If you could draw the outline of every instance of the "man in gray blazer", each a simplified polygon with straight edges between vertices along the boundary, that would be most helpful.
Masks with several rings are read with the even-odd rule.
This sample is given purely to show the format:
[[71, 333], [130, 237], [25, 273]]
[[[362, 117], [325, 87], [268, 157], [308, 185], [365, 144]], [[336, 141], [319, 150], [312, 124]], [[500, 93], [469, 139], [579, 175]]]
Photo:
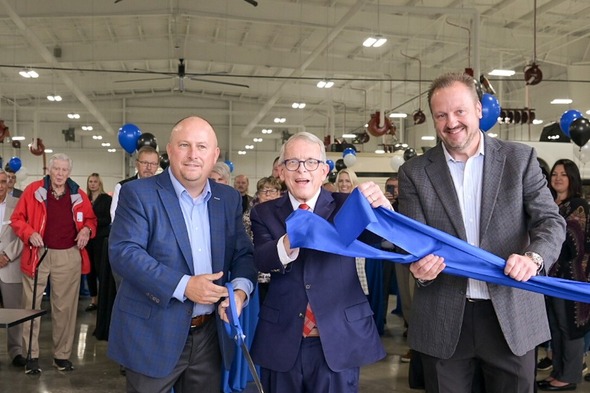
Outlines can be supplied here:
[[[429, 103], [438, 137], [442, 142], [422, 155], [406, 162], [399, 170], [399, 211], [405, 215], [455, 236], [506, 259], [504, 273], [517, 281], [526, 281], [536, 274], [545, 274], [556, 260], [565, 236], [565, 226], [546, 184], [533, 149], [525, 145], [490, 138], [479, 129], [482, 107], [477, 95], [473, 78], [462, 74], [446, 74], [434, 80], [428, 93]], [[534, 392], [535, 347], [550, 338], [543, 295], [518, 289], [440, 273], [445, 266], [443, 258], [429, 254], [409, 267], [417, 281], [409, 327], [409, 346], [420, 353], [423, 360], [427, 392], [470, 393], [475, 364], [481, 364], [487, 392]]]
[[[0, 168], [0, 284], [0, 292], [2, 296], [3, 307], [16, 309], [23, 308], [22, 299], [22, 274], [20, 270], [20, 258], [23, 246], [22, 241], [15, 234], [10, 225], [10, 218], [18, 199], [12, 196], [8, 195], [8, 174]], [[12, 364], [16, 367], [24, 367], [26, 363], [26, 359], [23, 355], [23, 341], [22, 324], [7, 329], [7, 336], [8, 354], [12, 360]]]

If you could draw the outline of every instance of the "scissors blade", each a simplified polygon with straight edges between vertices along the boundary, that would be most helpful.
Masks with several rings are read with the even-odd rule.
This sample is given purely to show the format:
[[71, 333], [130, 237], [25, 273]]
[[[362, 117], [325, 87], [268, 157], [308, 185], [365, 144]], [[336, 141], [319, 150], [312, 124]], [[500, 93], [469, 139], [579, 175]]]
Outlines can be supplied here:
[[257, 371], [246, 344], [242, 339], [242, 341], [240, 345], [244, 356], [248, 364], [251, 373], [254, 379], [254, 382], [257, 388], [259, 393], [264, 393], [264, 391], [259, 377], [257, 373]]

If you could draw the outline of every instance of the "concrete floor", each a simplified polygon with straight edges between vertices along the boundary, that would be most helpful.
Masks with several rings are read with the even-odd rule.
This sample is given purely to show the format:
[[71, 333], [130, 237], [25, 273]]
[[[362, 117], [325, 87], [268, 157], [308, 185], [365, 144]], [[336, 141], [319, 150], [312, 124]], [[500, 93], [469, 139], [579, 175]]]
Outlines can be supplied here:
[[[24, 375], [24, 370], [11, 367], [5, 344], [0, 347], [0, 392], [51, 393], [81, 392], [86, 393], [113, 392], [125, 392], [125, 379], [119, 373], [118, 365], [106, 357], [107, 342], [96, 340], [93, 336], [96, 312], [85, 312], [84, 308], [88, 305], [90, 299], [82, 298], [79, 305], [77, 335], [71, 360], [76, 370], [66, 373], [57, 371], [52, 365], [51, 344], [51, 324], [49, 315], [43, 315], [40, 341], [41, 347], [40, 364], [43, 371], [39, 376]], [[365, 393], [396, 392], [423, 392], [420, 390], [411, 390], [408, 386], [408, 363], [400, 363], [400, 356], [409, 349], [403, 336], [403, 325], [400, 317], [389, 314], [383, 340], [388, 356], [378, 363], [366, 367], [361, 370], [360, 392]], [[576, 391], [590, 393], [590, 382], [582, 382]], [[6, 343], [5, 330], [0, 328], [0, 342]], [[249, 393], [257, 392], [251, 383], [244, 392]], [[43, 301], [43, 308], [49, 309], [49, 302]], [[391, 298], [389, 304], [395, 304], [395, 298]], [[546, 376], [540, 373], [539, 378]]]

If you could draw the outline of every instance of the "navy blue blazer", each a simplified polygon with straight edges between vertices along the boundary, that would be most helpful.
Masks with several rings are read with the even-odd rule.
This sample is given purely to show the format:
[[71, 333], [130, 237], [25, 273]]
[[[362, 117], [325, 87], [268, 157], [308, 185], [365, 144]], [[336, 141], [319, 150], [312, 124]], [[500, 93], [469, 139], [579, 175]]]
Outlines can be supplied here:
[[[252, 347], [252, 355], [255, 362], [265, 368], [285, 373], [294, 366], [301, 343], [305, 310], [309, 301], [315, 314], [325, 359], [331, 370], [337, 372], [350, 368], [358, 367], [380, 360], [386, 355], [373, 320], [371, 307], [360, 285], [354, 258], [305, 249], [300, 249], [298, 258], [285, 267], [280, 262], [277, 249], [277, 242], [286, 232], [286, 218], [294, 211], [286, 193], [281, 198], [257, 205], [250, 211], [255, 246], [254, 259], [259, 271], [272, 273], [267, 295], [260, 311], [259, 320]], [[313, 212], [331, 221], [348, 194], [331, 193], [322, 189]]]
[[[108, 346], [108, 355], [120, 364], [132, 370], [154, 378], [160, 378], [169, 374], [177, 363], [187, 340], [194, 303], [189, 300], [182, 302], [173, 297], [174, 291], [183, 275], [194, 275], [194, 268], [188, 234], [178, 199], [173, 187], [168, 170], [159, 175], [127, 183], [121, 190], [116, 215], [111, 229], [109, 241], [109, 256], [112, 267], [123, 279], [113, 306]], [[229, 277], [244, 277], [255, 283], [257, 272], [254, 266], [252, 244], [243, 227], [240, 194], [231, 187], [210, 182], [212, 195], [208, 203], [211, 236], [212, 272], [224, 271], [224, 275], [217, 283], [223, 286]], [[221, 320], [217, 317], [218, 330], [222, 353], [227, 365], [231, 361], [235, 344], [223, 330]]]

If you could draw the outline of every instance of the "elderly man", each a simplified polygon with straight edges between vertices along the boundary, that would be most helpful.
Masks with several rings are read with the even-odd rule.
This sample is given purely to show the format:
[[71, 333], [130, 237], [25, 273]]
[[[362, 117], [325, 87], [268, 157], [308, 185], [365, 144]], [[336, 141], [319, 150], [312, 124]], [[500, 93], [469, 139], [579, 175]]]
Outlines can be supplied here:
[[249, 180], [247, 176], [242, 174], [243, 175], [237, 175], [234, 180], [234, 188], [239, 192], [242, 197], [242, 207], [243, 213], [249, 210], [253, 197], [247, 194], [249, 186]]
[[[66, 154], [55, 154], [49, 159], [48, 168], [50, 174], [26, 187], [11, 217], [11, 226], [26, 246], [22, 252], [21, 268], [23, 272], [24, 302], [27, 306], [32, 304], [34, 277], [43, 246], [48, 248], [47, 256], [38, 269], [38, 277], [35, 303], [40, 306], [44, 290], [49, 279], [51, 286], [51, 295], [54, 365], [59, 371], [72, 371], [74, 367], [69, 359], [73, 349], [81, 274], [87, 274], [90, 270], [90, 260], [86, 249], [89, 239], [95, 235], [97, 226], [97, 219], [86, 193], [69, 177], [72, 169], [72, 160]], [[26, 362], [25, 374], [37, 374], [41, 372], [38, 359], [39, 355], [39, 346], [38, 339], [40, 323], [36, 319], [31, 343], [29, 340], [30, 324], [25, 324], [23, 329], [25, 344], [31, 347], [31, 359]]]
[[[9, 224], [9, 219], [18, 201], [18, 199], [8, 194], [8, 174], [0, 169], [0, 222], [2, 223], [0, 231], [0, 293], [2, 297], [3, 307], [17, 309], [22, 308], [22, 274], [20, 270], [21, 253], [23, 248], [23, 243], [16, 235]], [[23, 356], [22, 339], [22, 324], [7, 329], [7, 334], [8, 354], [12, 360], [12, 364], [16, 367], [24, 367], [26, 362]]]

